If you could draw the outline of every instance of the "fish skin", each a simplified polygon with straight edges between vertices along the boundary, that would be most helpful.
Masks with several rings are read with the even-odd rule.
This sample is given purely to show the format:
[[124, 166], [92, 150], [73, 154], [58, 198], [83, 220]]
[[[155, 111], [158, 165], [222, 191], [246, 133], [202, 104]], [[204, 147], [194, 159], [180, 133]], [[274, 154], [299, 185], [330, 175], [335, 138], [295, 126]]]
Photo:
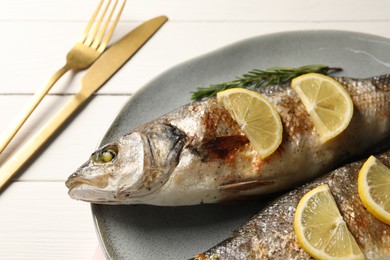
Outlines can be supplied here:
[[[300, 246], [294, 233], [294, 216], [296, 208], [300, 200], [306, 193], [322, 184], [327, 184], [351, 233], [354, 237], [362, 251], [366, 259], [390, 259], [390, 226], [378, 220], [365, 209], [359, 197], [357, 183], [359, 170], [364, 165], [365, 159], [339, 168], [318, 179], [289, 192], [271, 203], [244, 225], [233, 233], [231, 237], [220, 243], [204, 253], [196, 255], [193, 260], [220, 259], [243, 259], [247, 260], [254, 259], [313, 259]], [[390, 168], [390, 152], [386, 152], [377, 157], [381, 162]]]
[[[260, 90], [275, 106], [279, 113], [283, 124], [283, 139], [279, 148], [271, 155], [265, 159], [260, 158], [242, 131], [226, 109], [213, 98], [188, 104], [152, 121], [138, 127], [117, 140], [98, 149], [85, 164], [69, 177], [66, 183], [71, 198], [102, 204], [145, 204], [175, 206], [226, 201], [279, 192], [310, 180], [335, 168], [345, 161], [390, 144], [390, 74], [365, 79], [336, 78], [348, 91], [354, 104], [354, 113], [350, 124], [340, 135], [325, 143], [321, 143], [310, 118], [302, 103], [289, 84], [273, 86]], [[113, 151], [114, 159], [106, 163], [99, 159], [106, 150]]]

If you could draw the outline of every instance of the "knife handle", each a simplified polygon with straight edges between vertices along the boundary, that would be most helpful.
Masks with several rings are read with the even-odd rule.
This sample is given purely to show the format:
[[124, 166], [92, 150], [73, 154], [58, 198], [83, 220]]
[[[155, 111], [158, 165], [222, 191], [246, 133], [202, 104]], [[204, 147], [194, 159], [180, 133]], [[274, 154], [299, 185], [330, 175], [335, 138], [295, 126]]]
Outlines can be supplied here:
[[42, 127], [38, 133], [34, 136], [23, 146], [10, 158], [1, 166], [0, 171], [0, 191], [11, 178], [34, 156], [36, 152], [40, 150], [72, 115], [88, 98], [83, 92], [79, 92], [73, 96], [53, 118]]

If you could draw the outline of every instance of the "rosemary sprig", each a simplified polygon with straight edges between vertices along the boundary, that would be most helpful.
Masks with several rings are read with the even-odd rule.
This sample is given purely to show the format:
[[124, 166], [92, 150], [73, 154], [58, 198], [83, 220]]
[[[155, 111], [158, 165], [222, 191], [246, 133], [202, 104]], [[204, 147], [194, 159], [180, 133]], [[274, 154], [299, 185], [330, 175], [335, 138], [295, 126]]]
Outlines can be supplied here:
[[200, 100], [208, 97], [215, 96], [218, 92], [232, 88], [249, 88], [258, 89], [258, 88], [287, 82], [298, 76], [309, 73], [313, 73], [328, 74], [342, 70], [341, 68], [335, 67], [330, 67], [323, 65], [309, 65], [296, 68], [281, 67], [269, 68], [265, 70], [254, 69], [232, 81], [222, 83], [218, 84], [213, 84], [208, 87], [198, 87], [196, 92], [192, 92], [191, 100]]

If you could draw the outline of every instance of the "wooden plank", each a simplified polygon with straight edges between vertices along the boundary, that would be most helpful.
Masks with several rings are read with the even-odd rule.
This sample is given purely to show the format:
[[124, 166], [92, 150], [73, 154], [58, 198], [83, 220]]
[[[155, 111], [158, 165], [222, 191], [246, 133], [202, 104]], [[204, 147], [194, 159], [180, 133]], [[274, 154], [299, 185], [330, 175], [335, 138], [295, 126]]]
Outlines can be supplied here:
[[95, 233], [89, 204], [72, 200], [68, 197], [66, 189], [62, 183], [53, 182], [49, 183], [45, 182], [18, 182], [13, 184], [0, 195], [0, 259], [90, 259], [94, 252], [98, 243]]
[[[169, 22], [110, 80], [109, 85], [102, 88], [98, 93], [123, 93], [132, 94], [162, 72], [184, 61], [225, 46], [243, 39], [275, 32], [312, 29], [317, 30], [329, 29], [355, 31], [379, 35], [390, 38], [390, 21], [388, 22], [365, 22], [357, 24], [352, 22], [326, 22], [294, 23], [284, 22], [280, 23], [268, 22], [213, 22], [212, 24], [199, 22]], [[0, 94], [9, 93], [33, 93], [48, 81], [53, 72], [62, 66], [67, 52], [79, 36], [80, 31], [83, 26], [83, 23], [35, 23], [23, 22], [19, 23], [7, 22], [0, 24], [0, 31], [16, 27], [27, 32], [35, 32], [28, 35], [30, 48], [25, 48], [24, 37], [20, 35], [15, 35], [15, 41], [0, 41], [0, 50], [2, 57], [0, 61], [0, 70], [3, 74], [0, 78]], [[75, 76], [69, 73], [55, 85], [51, 93], [75, 93], [80, 87], [79, 83], [83, 72]], [[116, 40], [139, 23], [120, 23], [115, 34]], [[6, 50], [12, 49], [14, 44], [18, 44], [19, 52], [10, 52]], [[56, 25], [60, 26], [62, 30], [55, 30]], [[50, 45], [42, 44], [48, 41], [52, 42]], [[279, 64], [272, 64], [279, 67]]]
[[[158, 15], [164, 14], [169, 16], [172, 20], [179, 21], [293, 21], [352, 21], [389, 20], [388, 11], [390, 7], [390, 1], [342, 0], [344, 1], [330, 0], [326, 1], [316, 0], [307, 1], [303, 0], [275, 0], [271, 1], [263, 0], [238, 1], [234, 0], [215, 0], [211, 1], [205, 0], [167, 0], [163, 2], [156, 0], [146, 0], [142, 1], [128, 0], [123, 15], [123, 20], [143, 20]], [[38, 0], [32, 1], [20, 0], [6, 1], [1, 2], [8, 2], [5, 8], [0, 8], [0, 19], [4, 21], [84, 21], [88, 20], [97, 4], [97, 1], [88, 1], [70, 0], [66, 1], [56, 0]]]
[[[143, 21], [161, 14], [169, 15], [170, 20], [144, 48], [98, 93], [110, 96], [97, 96], [50, 145], [28, 169], [0, 195], [0, 259], [90, 259], [95, 250], [97, 242], [90, 211], [89, 204], [70, 200], [63, 182], [67, 176], [85, 160], [94, 149], [122, 106], [132, 94], [160, 73], [179, 63], [245, 38], [276, 32], [309, 29], [331, 29], [356, 31], [380, 35], [390, 38], [390, 19], [388, 15], [390, 1], [380, 0], [346, 0], [342, 1], [300, 0], [249, 0], [245, 1], [229, 0], [164, 0], [129, 0], [114, 36], [114, 41]], [[63, 64], [66, 52], [76, 42], [98, 1], [61, 0], [0, 0], [0, 27], [3, 37], [0, 43], [0, 136], [22, 106], [32, 97], [23, 93], [34, 93]], [[0, 157], [0, 161], [20, 143], [37, 129], [41, 120], [47, 119], [70, 96], [48, 96], [40, 108], [8, 152]], [[79, 87], [82, 72], [74, 77], [69, 75], [56, 85], [52, 93], [75, 93]], [[109, 94], [126, 94], [123, 96], [113, 96]]]

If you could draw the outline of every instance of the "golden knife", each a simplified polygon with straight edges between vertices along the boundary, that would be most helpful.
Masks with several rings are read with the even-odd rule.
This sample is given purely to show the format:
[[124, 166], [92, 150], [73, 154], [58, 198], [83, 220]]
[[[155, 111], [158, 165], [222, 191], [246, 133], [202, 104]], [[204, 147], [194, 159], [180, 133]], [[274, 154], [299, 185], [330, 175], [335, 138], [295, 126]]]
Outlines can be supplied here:
[[88, 100], [90, 96], [100, 88], [110, 77], [114, 75], [129, 58], [140, 49], [143, 45], [168, 19], [166, 16], [160, 16], [146, 22], [136, 28], [106, 50], [92, 66], [87, 71], [82, 80], [82, 86], [80, 91], [70, 100], [64, 106], [42, 129], [23, 146], [8, 160], [0, 167], [0, 191], [4, 186], [34, 155], [56, 132], [71, 116], [78, 108]]

